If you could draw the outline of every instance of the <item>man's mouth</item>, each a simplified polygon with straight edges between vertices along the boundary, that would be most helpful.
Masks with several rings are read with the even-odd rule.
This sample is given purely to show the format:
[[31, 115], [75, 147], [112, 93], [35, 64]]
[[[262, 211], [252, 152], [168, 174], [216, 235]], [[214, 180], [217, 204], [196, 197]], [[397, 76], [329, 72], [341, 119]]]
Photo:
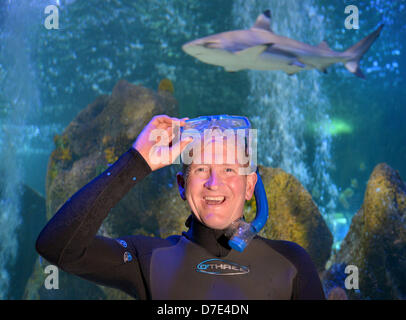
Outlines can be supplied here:
[[205, 203], [208, 205], [221, 205], [227, 199], [223, 196], [206, 196], [205, 198], [204, 196]]

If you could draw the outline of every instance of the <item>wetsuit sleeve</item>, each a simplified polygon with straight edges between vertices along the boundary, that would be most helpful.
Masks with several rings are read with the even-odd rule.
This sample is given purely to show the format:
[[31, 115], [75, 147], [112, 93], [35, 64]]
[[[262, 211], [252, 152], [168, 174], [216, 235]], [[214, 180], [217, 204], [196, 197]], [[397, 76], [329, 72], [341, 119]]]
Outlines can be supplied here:
[[293, 278], [291, 300], [325, 300], [325, 296], [318, 272], [310, 256], [303, 247], [293, 242], [282, 240], [271, 241], [270, 239], [265, 241], [274, 249], [290, 261], [295, 267], [297, 271], [296, 276]]
[[152, 171], [138, 151], [131, 147], [128, 151], [123, 154], [118, 160], [102, 173], [79, 190], [65, 203], [61, 207], [42, 230], [36, 241], [36, 249], [38, 253], [51, 263], [56, 265], [66, 272], [72, 273], [101, 284], [119, 288], [133, 295], [129, 291], [134, 290], [134, 286], [141, 290], [141, 275], [133, 270], [130, 274], [122, 271], [129, 268], [131, 263], [133, 268], [139, 270], [136, 260], [136, 249], [128, 239], [126, 246], [113, 239], [96, 235], [103, 221], [110, 211], [131, 188]]
[[316, 268], [310, 256], [305, 249], [294, 243], [290, 243], [293, 247], [292, 254], [288, 254], [290, 259], [294, 264], [298, 271], [294, 279], [292, 297], [290, 297], [294, 300], [326, 300], [324, 293], [322, 285]]

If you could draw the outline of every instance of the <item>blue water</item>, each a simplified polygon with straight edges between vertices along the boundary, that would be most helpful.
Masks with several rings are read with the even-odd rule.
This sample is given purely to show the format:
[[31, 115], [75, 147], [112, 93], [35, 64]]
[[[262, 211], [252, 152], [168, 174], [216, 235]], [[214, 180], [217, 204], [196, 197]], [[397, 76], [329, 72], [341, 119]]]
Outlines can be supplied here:
[[[309, 190], [334, 234], [336, 248], [347, 231], [352, 217], [361, 206], [368, 177], [377, 163], [386, 162], [406, 178], [406, 130], [404, 124], [406, 118], [405, 71], [406, 1], [239, 0], [233, 1], [189, 1], [173, 0], [123, 1], [27, 0], [23, 1], [0, 1], [0, 138], [2, 183], [0, 205], [0, 298], [6, 297], [10, 284], [5, 262], [12, 263], [19, 249], [14, 235], [21, 221], [19, 190], [23, 182], [44, 196], [46, 169], [49, 157], [54, 147], [53, 136], [61, 133], [74, 117], [100, 94], [109, 94], [119, 78], [156, 90], [160, 79], [169, 78], [173, 83], [182, 116], [192, 117], [209, 114], [240, 114], [248, 116], [259, 131], [259, 164], [282, 168], [296, 177]], [[357, 78], [340, 65], [331, 66], [327, 75], [314, 71], [306, 71], [290, 77], [281, 72], [243, 71], [231, 74], [224, 72], [222, 68], [203, 64], [182, 52], [181, 45], [192, 39], [227, 30], [250, 27], [259, 13], [268, 8], [272, 11], [273, 32], [315, 45], [326, 39], [332, 49], [342, 51], [373, 31], [381, 23], [386, 23], [382, 33], [360, 64], [368, 80]], [[344, 7], [356, 3], [360, 14], [358, 31], [344, 28]], [[44, 8], [51, 4], [59, 5], [59, 29], [46, 29]], [[346, 130], [334, 130], [339, 122]]]

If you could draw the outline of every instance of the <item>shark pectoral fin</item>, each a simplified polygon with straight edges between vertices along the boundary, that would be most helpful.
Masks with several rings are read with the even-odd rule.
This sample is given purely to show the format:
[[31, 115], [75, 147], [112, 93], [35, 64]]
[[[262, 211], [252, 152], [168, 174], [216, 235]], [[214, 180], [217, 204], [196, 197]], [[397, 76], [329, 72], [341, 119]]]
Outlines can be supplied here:
[[306, 66], [305, 64], [296, 59], [289, 63], [290, 66], [296, 66], [301, 68], [305, 68]]
[[254, 26], [253, 24], [252, 28], [262, 29], [273, 32], [272, 31], [270, 27], [271, 15], [271, 14], [270, 10], [265, 10], [263, 13], [258, 16], [256, 20]]
[[274, 44], [272, 43], [268, 43], [270, 44], [266, 44], [250, 47], [246, 49], [235, 52], [235, 54], [242, 58], [247, 58], [251, 59], [254, 57], [256, 57], [261, 54], [268, 48]]

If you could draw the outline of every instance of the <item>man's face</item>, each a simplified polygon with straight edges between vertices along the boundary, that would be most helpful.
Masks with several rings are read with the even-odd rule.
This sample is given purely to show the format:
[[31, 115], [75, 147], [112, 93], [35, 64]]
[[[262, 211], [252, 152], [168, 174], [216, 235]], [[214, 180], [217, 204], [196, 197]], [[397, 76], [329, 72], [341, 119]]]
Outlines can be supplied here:
[[244, 206], [245, 200], [250, 200], [253, 194], [257, 177], [255, 172], [247, 175], [240, 174], [240, 168], [244, 166], [235, 162], [237, 161], [227, 161], [227, 147], [225, 142], [223, 149], [223, 158], [225, 161], [216, 164], [214, 160], [215, 156], [214, 145], [209, 143], [205, 148], [213, 146], [212, 152], [213, 160], [208, 163], [192, 163], [189, 168], [189, 172], [186, 183], [185, 196], [188, 203], [196, 218], [208, 227], [215, 229], [225, 229], [234, 221], [242, 217], [244, 210]]

